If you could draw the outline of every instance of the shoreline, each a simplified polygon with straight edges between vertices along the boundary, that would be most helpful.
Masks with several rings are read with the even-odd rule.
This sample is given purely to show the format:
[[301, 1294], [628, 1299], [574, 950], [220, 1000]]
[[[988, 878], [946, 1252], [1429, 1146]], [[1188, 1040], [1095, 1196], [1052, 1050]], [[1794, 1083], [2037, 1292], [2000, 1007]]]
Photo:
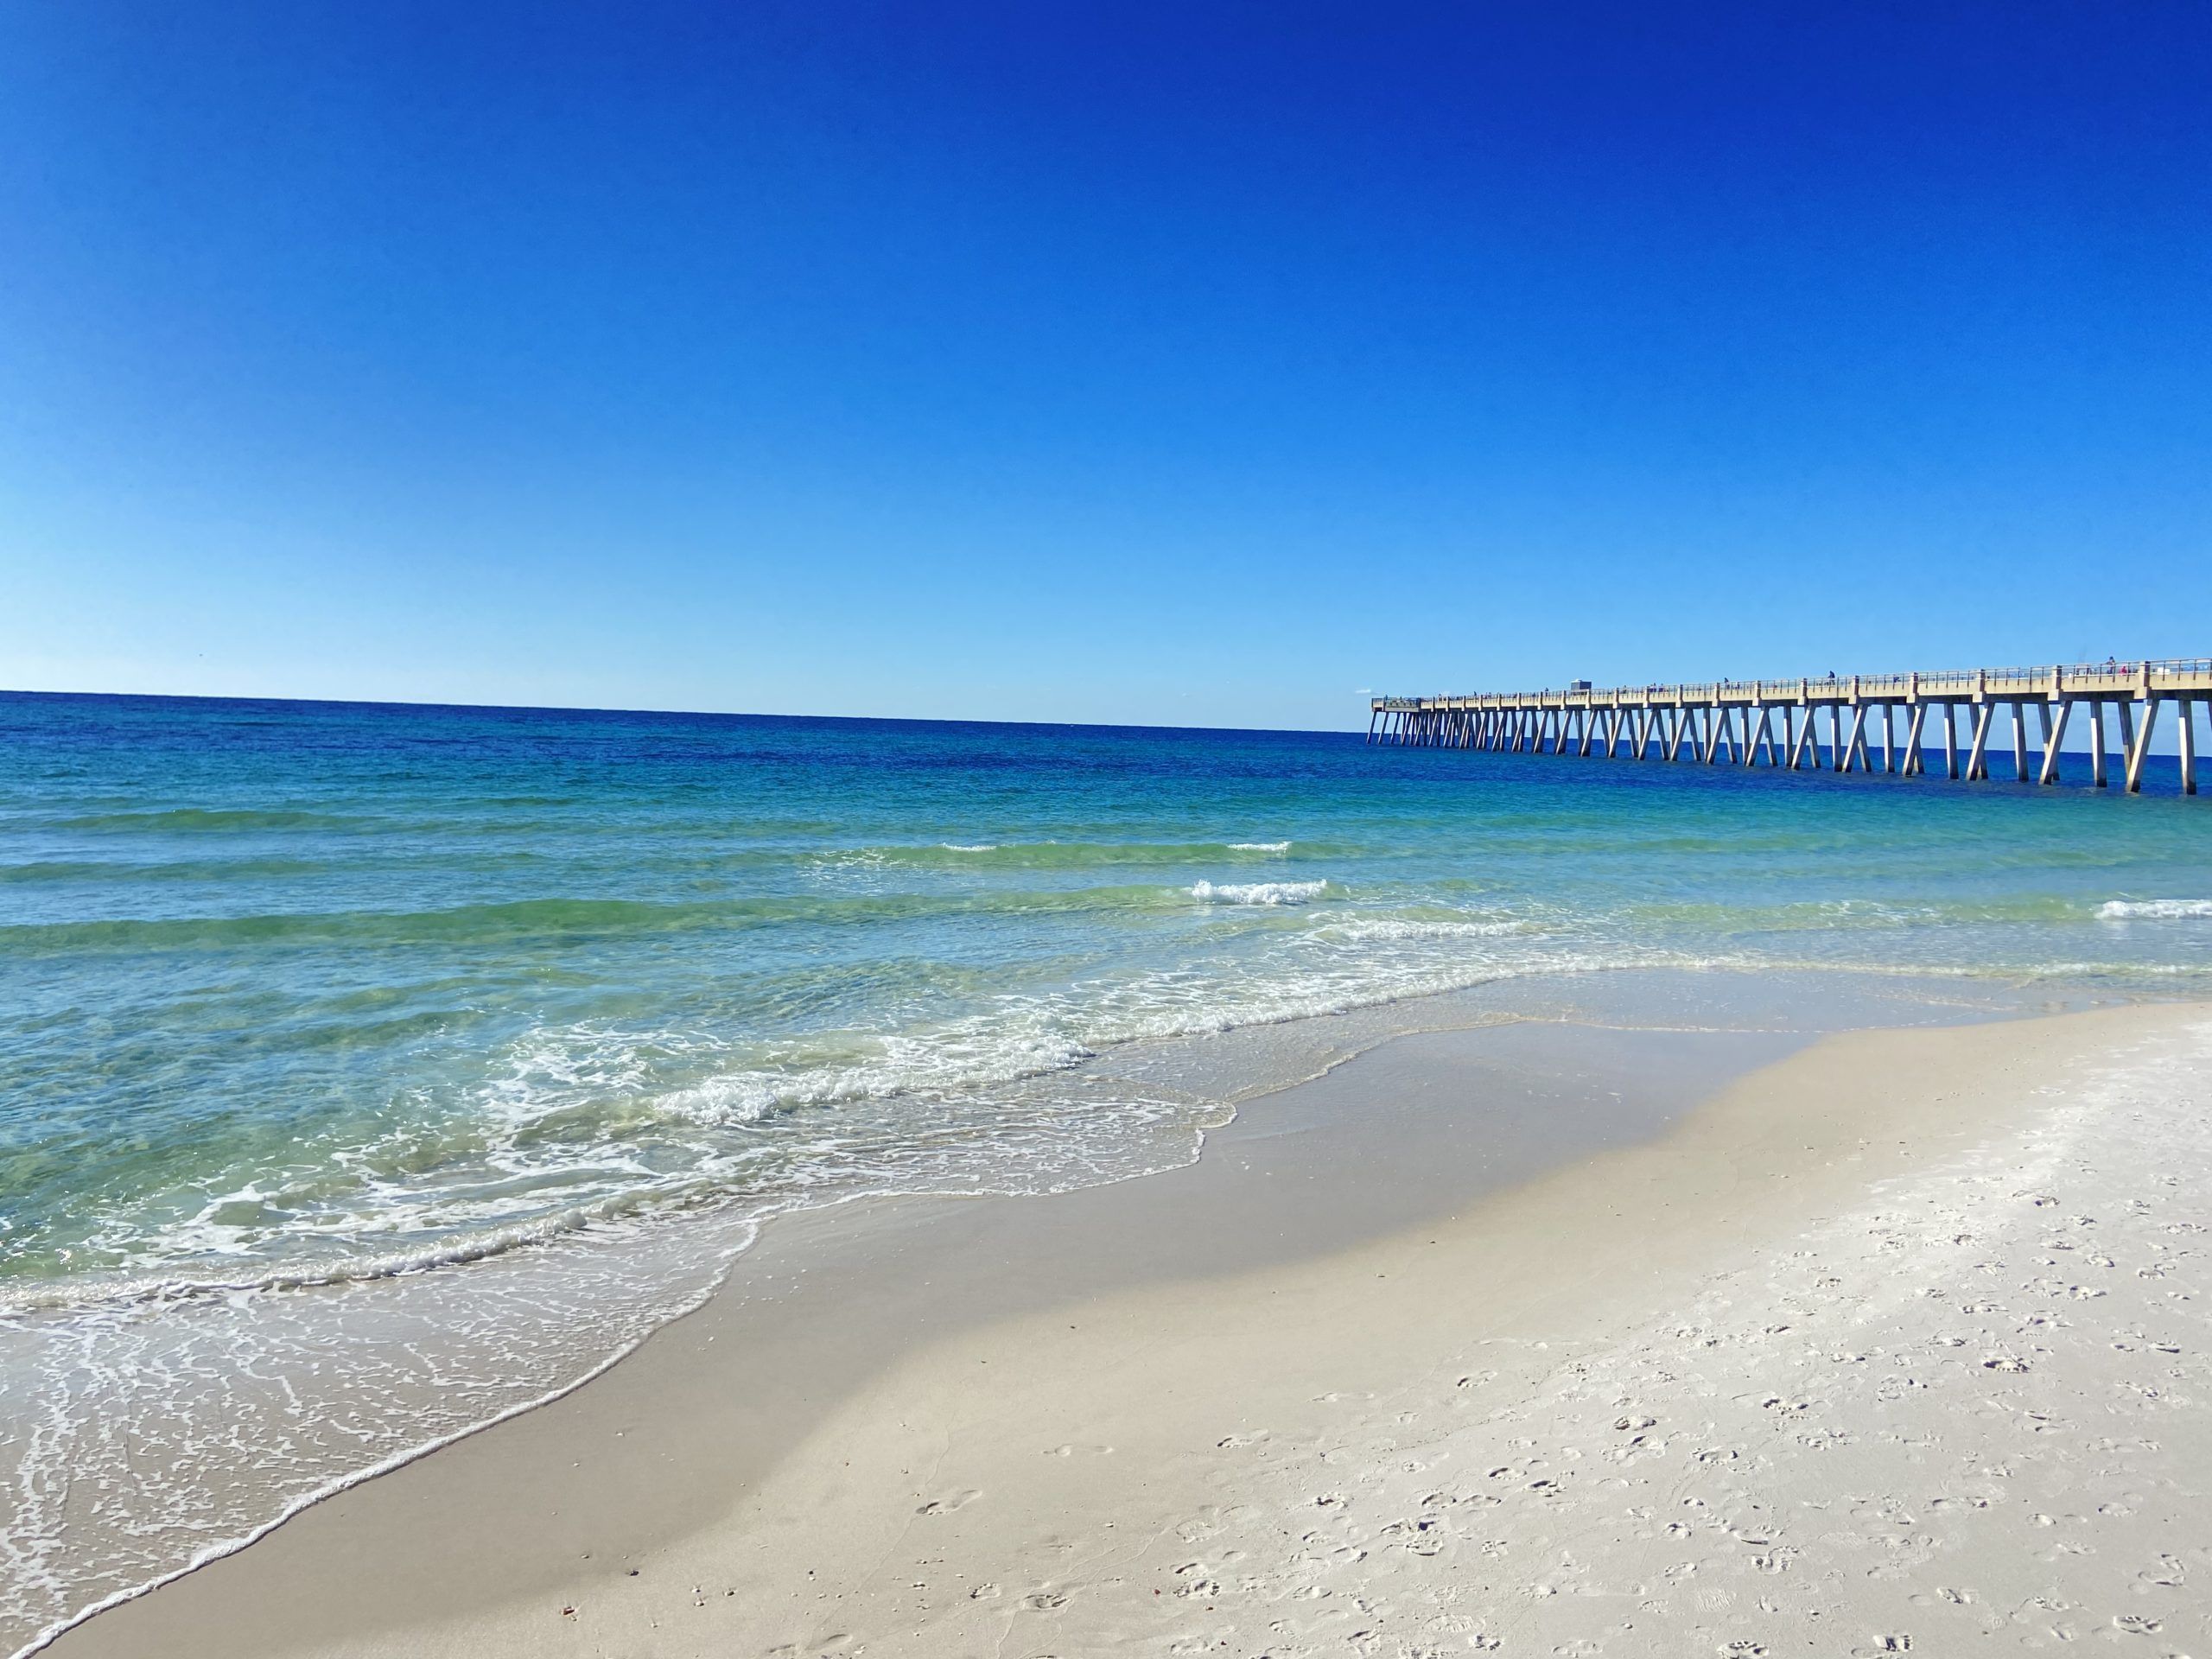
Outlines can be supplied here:
[[[435, 1630], [438, 1651], [569, 1650], [539, 1604], [550, 1594], [582, 1653], [619, 1627], [658, 1618], [675, 1558], [713, 1538], [728, 1551], [730, 1506], [769, 1503], [855, 1410], [935, 1354], [1023, 1319], [1049, 1323], [1067, 1306], [1189, 1309], [1221, 1285], [1276, 1278], [1276, 1291], [1338, 1279], [1362, 1254], [1395, 1249], [1407, 1205], [1425, 1202], [1437, 1227], [1467, 1230], [1470, 1214], [1497, 1217], [1552, 1183], [1586, 1181], [1609, 1160], [1656, 1158], [1751, 1083], [1719, 1088], [1720, 1101], [1688, 1113], [1695, 1100], [1758, 1063], [1770, 1080], [1803, 1061], [1780, 1058], [1802, 1040], [1768, 1033], [1582, 1033], [1587, 1083], [1605, 1071], [1592, 1052], [1613, 1042], [1617, 1072], [1634, 1073], [1658, 1046], [1737, 1050], [1728, 1065], [1680, 1065], [1672, 1096], [1647, 1098], [1613, 1148], [1592, 1156], [1526, 1141], [1523, 1162], [1492, 1167], [1486, 1199], [1460, 1178], [1471, 1141], [1449, 1156], [1419, 1135], [1450, 1122], [1497, 1139], [1497, 1113], [1438, 1113], [1439, 1079], [1516, 1078], [1531, 1093], [1560, 1087], [1559, 1028], [1525, 1024], [1397, 1038], [1313, 1081], [1255, 1103], [1188, 1170], [1037, 1199], [876, 1200], [861, 1226], [854, 1210], [779, 1218], [735, 1283], [600, 1379], [558, 1401], [317, 1505], [257, 1543], [64, 1633], [49, 1652], [141, 1652], [156, 1630], [165, 1651], [225, 1653], [417, 1651]], [[1397, 1115], [1363, 1143], [1399, 1157], [1395, 1170], [1343, 1168], [1345, 1114], [1379, 1108]], [[1178, 1189], [1215, 1210], [1243, 1205], [1243, 1226], [1201, 1239], [1177, 1209]], [[1824, 1039], [1815, 1048], [1939, 1037], [1973, 1046], [1972, 1027]], [[826, 1322], [809, 1292], [831, 1278], [863, 1295]], [[733, 1398], [730, 1347], [715, 1351], [716, 1338], [756, 1347], [761, 1357], [741, 1374], [754, 1397]], [[981, 1283], [965, 1265], [990, 1249], [1026, 1267]], [[2153, 1004], [2085, 1018], [2158, 1020], [2188, 1017]], [[1318, 1202], [1287, 1210], [1270, 1183], [1303, 1181]], [[1335, 1237], [1282, 1225], [1285, 1214], [1336, 1218]], [[437, 1542], [487, 1533], [499, 1541], [452, 1558]], [[721, 1602], [760, 1612], [734, 1583]], [[1150, 1262], [1114, 1242], [1134, 1239], [1155, 1249]], [[1855, 1184], [1872, 1154], [1859, 1147], [1849, 1170]], [[394, 1622], [393, 1598], [404, 1584], [407, 1618]], [[791, 1455], [763, 1457], [762, 1445], [793, 1443]], [[1421, 1051], [1488, 1047], [1490, 1058]], [[1586, 1284], [1560, 1292], [1596, 1304]], [[2049, 1022], [2004, 1023], [2015, 1034]], [[1406, 1184], [1427, 1167], [1425, 1193]]]
[[[811, 1209], [866, 1217], [890, 1195], [823, 1198], [794, 1209], [701, 1210], [629, 1236], [568, 1235], [491, 1260], [482, 1269], [348, 1279], [200, 1309], [182, 1345], [140, 1343], [151, 1387], [129, 1386], [69, 1466], [48, 1453], [32, 1491], [44, 1528], [75, 1511], [85, 1527], [65, 1553], [37, 1542], [15, 1553], [25, 1594], [48, 1601], [46, 1630], [14, 1619], [10, 1649], [28, 1655], [97, 1616], [247, 1548], [322, 1503], [569, 1395], [705, 1300], [748, 1257], [763, 1227], [791, 1228]], [[1046, 1084], [1106, 1098], [1167, 1099], [1181, 1128], [1090, 1171], [1085, 1186], [1165, 1173], [1198, 1158], [1208, 1135], [1230, 1134], [1239, 1109], [1314, 1080], [1396, 1037], [1525, 1021], [1627, 1031], [1804, 1033], [1828, 1027], [2017, 1015], [2023, 988], [1910, 977], [1787, 971], [1758, 976], [1651, 967], [1644, 969], [1510, 977], [1482, 987], [1190, 1037], [1117, 1045]], [[139, 1408], [176, 1411], [215, 1461], [143, 1486], [137, 1470], [161, 1470], [175, 1446], [157, 1414], [150, 1442], [138, 1436]], [[310, 1485], [283, 1466], [261, 1482], [238, 1435], [292, 1452], [302, 1446], [328, 1471]], [[531, 1344], [513, 1367], [465, 1327], [455, 1347], [451, 1320], [488, 1313]], [[161, 1512], [170, 1533], [198, 1542], [190, 1561], [158, 1547], [142, 1550], [117, 1519]], [[1010, 1185], [981, 1166], [982, 1192], [918, 1191], [907, 1196], [926, 1204], [1023, 1192], [1017, 1163]], [[290, 1357], [235, 1376], [235, 1355], [267, 1343], [272, 1324]], [[64, 1618], [65, 1578], [38, 1592], [49, 1564], [99, 1592]], [[175, 1502], [200, 1487], [225, 1497], [219, 1515]], [[548, 1363], [540, 1326], [578, 1363], [565, 1373]], [[378, 1459], [348, 1459], [348, 1438], [392, 1448]], [[179, 1365], [198, 1395], [163, 1405]], [[610, 1319], [597, 1320], [587, 1281], [604, 1294]], [[427, 1398], [421, 1384], [442, 1374], [448, 1384], [441, 1398]], [[801, 1238], [848, 1224], [818, 1216]], [[1604, 1116], [1583, 1113], [1595, 1135]], [[1716, 995], [1727, 1017], [1713, 1025]]]

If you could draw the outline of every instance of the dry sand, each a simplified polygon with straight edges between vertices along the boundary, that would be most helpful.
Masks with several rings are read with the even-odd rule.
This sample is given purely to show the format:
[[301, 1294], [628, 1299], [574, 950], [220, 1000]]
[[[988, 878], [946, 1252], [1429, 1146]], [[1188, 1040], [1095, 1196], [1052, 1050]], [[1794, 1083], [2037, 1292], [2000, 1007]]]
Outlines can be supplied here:
[[[1827, 1039], [1738, 1081], [1679, 1120], [1673, 1094], [1791, 1046], [1768, 1038], [1448, 1033], [1395, 1044], [1307, 1088], [1316, 1115], [1266, 1109], [1191, 1171], [1054, 1199], [914, 1206], [792, 1230], [755, 1279], [569, 1399], [319, 1507], [250, 1549], [65, 1636], [56, 1654], [916, 1655], [1954, 1652], [2104, 1637], [2149, 1656], [2212, 1649], [2212, 1434], [2203, 1276], [2212, 1010], [2166, 1007]], [[1587, 1100], [1622, 1094], [1620, 1135], [1665, 1133], [1543, 1173], [1544, 1090], [1532, 1082], [1520, 1153], [1501, 1156], [1451, 1085], [1484, 1042], [1569, 1044]], [[1348, 1134], [1344, 1108], [1363, 1090], [1395, 1120]], [[1672, 1042], [1675, 1058], [1648, 1087], [1628, 1084]]]

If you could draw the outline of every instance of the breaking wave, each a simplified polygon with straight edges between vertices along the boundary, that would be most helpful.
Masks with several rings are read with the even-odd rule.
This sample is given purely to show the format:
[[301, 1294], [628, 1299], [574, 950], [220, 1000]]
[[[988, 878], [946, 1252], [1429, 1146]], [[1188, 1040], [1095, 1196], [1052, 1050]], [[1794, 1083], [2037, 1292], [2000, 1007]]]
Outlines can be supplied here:
[[1202, 879], [1189, 888], [1190, 897], [1203, 902], [1243, 906], [1276, 906], [1303, 905], [1322, 896], [1329, 886], [1326, 880], [1238, 884], [1217, 884]]
[[2098, 920], [2160, 919], [2212, 919], [2212, 899], [2157, 899], [2153, 900], [2110, 900], [2101, 906], [2096, 912]]

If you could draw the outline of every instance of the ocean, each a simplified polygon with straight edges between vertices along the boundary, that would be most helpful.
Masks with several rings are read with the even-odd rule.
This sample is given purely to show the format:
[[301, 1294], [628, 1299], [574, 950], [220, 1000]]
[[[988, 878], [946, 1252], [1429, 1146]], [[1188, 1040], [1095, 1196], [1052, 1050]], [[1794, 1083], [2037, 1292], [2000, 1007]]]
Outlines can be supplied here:
[[2182, 800], [2157, 760], [2145, 793], [1368, 747], [1358, 735], [8, 694], [0, 697], [0, 1461], [15, 1510], [0, 1538], [0, 1651], [21, 1651], [74, 1618], [248, 1539], [316, 1497], [573, 1386], [702, 1297], [774, 1212], [883, 1193], [1054, 1192], [1185, 1162], [1238, 1103], [1413, 1020], [1426, 998], [1525, 1017], [1559, 986], [1664, 969], [1713, 990], [1789, 973], [1953, 988], [1964, 1001], [2212, 992], [2212, 800]]

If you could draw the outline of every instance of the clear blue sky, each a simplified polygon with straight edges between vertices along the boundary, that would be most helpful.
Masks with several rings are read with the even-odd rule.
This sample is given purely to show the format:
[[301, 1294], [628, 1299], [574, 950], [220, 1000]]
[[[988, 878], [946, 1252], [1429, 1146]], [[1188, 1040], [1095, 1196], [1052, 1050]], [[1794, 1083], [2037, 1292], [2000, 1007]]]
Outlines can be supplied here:
[[0, 16], [0, 680], [16, 687], [1294, 726], [1365, 725], [1363, 692], [2204, 652], [2212, 647], [2212, 10], [2200, 4], [1601, 6], [697, 3], [152, 3], [15, 0]]

